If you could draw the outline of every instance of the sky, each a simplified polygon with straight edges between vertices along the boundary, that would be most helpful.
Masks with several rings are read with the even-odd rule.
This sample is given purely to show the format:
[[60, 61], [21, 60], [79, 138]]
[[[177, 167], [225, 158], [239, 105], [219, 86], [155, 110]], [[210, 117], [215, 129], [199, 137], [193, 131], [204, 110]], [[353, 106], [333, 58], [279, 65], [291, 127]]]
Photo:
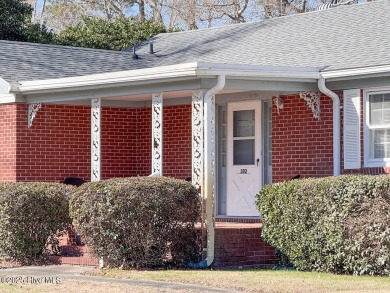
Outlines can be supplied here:
[[[136, 15], [138, 10], [137, 5], [136, 5], [129, 9], [126, 13], [127, 16]], [[43, 4], [44, 3], [43, 1], [45, 0], [35, 0], [37, 1], [37, 13], [35, 14], [39, 15], [41, 13]], [[358, 0], [359, 3], [363, 3], [367, 2], [367, 0]], [[31, 3], [31, 2], [36, 1], [34, 0], [26, 0]], [[315, 1], [313, 0], [308, 0], [310, 5], [310, 2]], [[246, 11], [246, 14], [249, 14], [250, 12], [251, 11]], [[46, 0], [47, 3], [51, 2], [49, 1], [51, 0]], [[345, 0], [343, 1], [347, 1], [349, 0]], [[229, 0], [224, 0], [227, 1]]]

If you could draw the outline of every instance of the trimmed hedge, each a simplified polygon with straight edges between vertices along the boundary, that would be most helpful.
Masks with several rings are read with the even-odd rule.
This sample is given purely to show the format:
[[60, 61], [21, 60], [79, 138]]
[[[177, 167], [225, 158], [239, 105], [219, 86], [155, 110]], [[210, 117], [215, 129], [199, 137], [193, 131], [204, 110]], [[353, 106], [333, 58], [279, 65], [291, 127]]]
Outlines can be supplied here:
[[83, 236], [95, 254], [105, 258], [105, 265], [110, 267], [133, 268], [149, 268], [173, 266], [183, 266], [190, 261], [197, 260], [198, 253], [197, 244], [197, 235], [194, 225], [198, 220], [200, 212], [200, 199], [197, 191], [190, 183], [180, 180], [163, 177], [134, 177], [132, 178], [119, 178], [96, 182], [87, 183], [78, 188], [72, 196], [70, 203], [70, 211], [75, 227]]
[[266, 186], [258, 193], [257, 202], [259, 211], [263, 218], [263, 226], [262, 236], [265, 240], [287, 256], [293, 265], [300, 270], [312, 270], [339, 273], [381, 275], [390, 275], [390, 179], [386, 176], [354, 175], [343, 175], [343, 176], [312, 179], [293, 180]]
[[16, 183], [0, 183], [0, 253], [10, 258], [23, 264], [29, 264], [34, 262], [43, 260], [47, 254], [58, 251], [58, 238], [71, 223], [68, 206], [69, 197], [73, 190], [73, 187], [57, 183], [29, 182], [20, 182]]

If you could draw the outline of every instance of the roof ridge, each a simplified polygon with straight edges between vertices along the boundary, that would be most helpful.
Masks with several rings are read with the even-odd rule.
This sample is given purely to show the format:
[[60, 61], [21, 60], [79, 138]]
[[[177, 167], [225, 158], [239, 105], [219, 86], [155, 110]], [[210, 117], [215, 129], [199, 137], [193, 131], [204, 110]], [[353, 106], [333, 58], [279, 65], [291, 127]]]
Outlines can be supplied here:
[[58, 45], [52, 44], [38, 43], [28, 42], [16, 41], [4, 40], [0, 40], [1, 43], [8, 43], [13, 44], [17, 43], [18, 45], [29, 46], [42, 47], [59, 48], [64, 49], [64, 48], [76, 50], [85, 51], [89, 51], [102, 52], [102, 51], [115, 54], [121, 54], [125, 53], [128, 54], [130, 53], [123, 50], [121, 51], [103, 49], [89, 48], [73, 46]]
[[[251, 25], [259, 23], [275, 21], [281, 21], [287, 18], [297, 17], [301, 17], [305, 16], [309, 14], [318, 13], [329, 13], [329, 11], [332, 11], [344, 9], [355, 9], [356, 6], [376, 5], [381, 2], [390, 2], [390, 0], [378, 0], [376, 1], [372, 1], [363, 3], [359, 3], [351, 5], [342, 5], [335, 7], [327, 9], [321, 10], [315, 10], [302, 13], [298, 13], [281, 16], [267, 19], [255, 20], [256, 21], [246, 22], [240, 23], [228, 24], [212, 27], [193, 30], [186, 30], [182, 31], [174, 32], [161, 33], [149, 39], [150, 40], [158, 36], [167, 35], [177, 34], [196, 33], [200, 33], [213, 30], [224, 29], [230, 27], [236, 27], [240, 26]], [[148, 43], [148, 40], [144, 41]], [[143, 44], [143, 42], [139, 44]]]

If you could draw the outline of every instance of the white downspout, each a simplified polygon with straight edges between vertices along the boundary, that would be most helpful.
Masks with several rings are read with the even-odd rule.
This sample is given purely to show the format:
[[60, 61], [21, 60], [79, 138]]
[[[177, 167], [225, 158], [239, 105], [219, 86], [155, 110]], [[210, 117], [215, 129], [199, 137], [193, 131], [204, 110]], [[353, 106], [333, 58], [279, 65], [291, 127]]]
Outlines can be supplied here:
[[325, 83], [325, 79], [321, 74], [318, 80], [318, 86], [320, 91], [324, 94], [332, 98], [333, 102], [333, 167], [333, 175], [336, 176], [341, 174], [340, 162], [341, 147], [340, 140], [340, 131], [341, 127], [340, 118], [340, 100], [338, 95], [332, 91], [327, 88]]
[[215, 248], [214, 246], [215, 234], [214, 205], [215, 183], [216, 172], [215, 163], [215, 143], [216, 139], [215, 134], [215, 101], [212, 97], [225, 87], [225, 75], [219, 75], [217, 84], [205, 93], [204, 100], [205, 105], [204, 110], [204, 143], [205, 148], [204, 155], [205, 153], [204, 172], [204, 186], [202, 190], [205, 203], [205, 212], [206, 214], [205, 221], [207, 232], [207, 256], [206, 258], [207, 266], [211, 265], [214, 259], [214, 252]]

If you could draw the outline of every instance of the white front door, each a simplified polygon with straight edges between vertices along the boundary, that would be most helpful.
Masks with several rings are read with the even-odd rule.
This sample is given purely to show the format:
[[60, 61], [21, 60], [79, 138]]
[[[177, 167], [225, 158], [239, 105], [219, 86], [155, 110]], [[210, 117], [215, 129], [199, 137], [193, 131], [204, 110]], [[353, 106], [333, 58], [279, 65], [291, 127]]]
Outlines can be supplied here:
[[252, 101], [248, 102], [232, 103], [228, 104], [228, 125], [227, 166], [227, 216], [259, 216], [255, 202], [255, 198], [261, 187], [261, 169], [261, 123], [261, 101]]

